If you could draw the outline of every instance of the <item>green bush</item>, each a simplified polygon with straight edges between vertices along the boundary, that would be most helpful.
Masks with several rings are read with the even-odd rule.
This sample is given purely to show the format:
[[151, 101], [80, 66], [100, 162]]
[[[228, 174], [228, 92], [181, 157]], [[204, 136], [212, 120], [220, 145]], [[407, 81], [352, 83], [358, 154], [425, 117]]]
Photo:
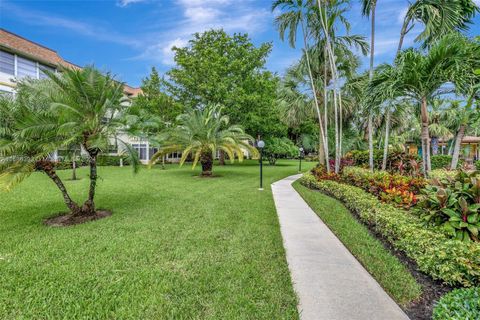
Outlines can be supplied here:
[[431, 156], [431, 166], [432, 170], [438, 169], [449, 168], [451, 164], [452, 158], [452, 156], [448, 155], [435, 155]]
[[402, 251], [417, 263], [419, 269], [433, 278], [443, 280], [446, 284], [455, 285], [471, 286], [480, 284], [480, 246], [476, 243], [464, 243], [460, 241], [448, 238], [446, 234], [439, 232], [438, 228], [432, 228], [425, 227], [420, 218], [408, 213], [404, 210], [396, 208], [391, 205], [380, 202], [376, 197], [356, 187], [332, 181], [318, 181], [312, 174], [307, 174], [301, 179], [301, 183], [308, 187], [317, 189], [343, 202], [347, 208], [357, 213], [362, 221], [371, 226], [397, 249]]
[[[452, 156], [448, 155], [435, 155], [431, 156], [431, 166], [432, 170], [439, 169], [449, 169], [451, 164], [452, 158]], [[459, 166], [459, 167], [463, 166], [464, 162], [461, 158], [458, 162]]]
[[[386, 170], [393, 173], [399, 173], [405, 175], [417, 176], [421, 174], [421, 163], [418, 155], [413, 155], [400, 151], [390, 151], [387, 157]], [[367, 168], [369, 165], [369, 150], [353, 150], [346, 154], [345, 158], [353, 161], [353, 165]], [[374, 150], [374, 167], [378, 169], [382, 167], [383, 157], [383, 151], [379, 150]]]
[[265, 141], [265, 147], [263, 151], [264, 155], [268, 160], [271, 165], [275, 165], [277, 159], [282, 158], [293, 158], [299, 156], [299, 149], [290, 139], [286, 138], [279, 138], [275, 137], [269, 139]]
[[480, 160], [479, 160], [475, 162], [476, 169], [480, 171]]
[[[57, 170], [61, 170], [72, 169], [73, 167], [73, 162], [69, 159], [67, 160], [58, 161], [55, 165], [55, 167]], [[82, 157], [77, 158], [76, 165], [77, 168], [84, 166], [86, 166], [89, 164], [88, 157], [84, 156], [80, 156]]]
[[119, 155], [99, 155], [97, 158], [97, 165], [100, 166], [119, 166], [120, 164], [120, 159], [123, 159], [123, 165], [129, 165], [130, 163], [128, 159], [128, 157]]
[[433, 320], [475, 320], [480, 319], [480, 287], [473, 287], [475, 288], [461, 289], [455, 289], [441, 298], [436, 305], [433, 311]]

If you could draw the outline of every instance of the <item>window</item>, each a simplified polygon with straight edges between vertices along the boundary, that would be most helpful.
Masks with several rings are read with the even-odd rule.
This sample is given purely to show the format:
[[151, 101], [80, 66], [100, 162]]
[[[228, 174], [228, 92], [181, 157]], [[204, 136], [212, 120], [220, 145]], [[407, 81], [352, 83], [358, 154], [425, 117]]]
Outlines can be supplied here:
[[150, 159], [152, 158], [154, 154], [158, 152], [158, 148], [150, 148], [149, 153], [149, 159]]
[[140, 160], [148, 160], [147, 149], [147, 145], [145, 144], [132, 144], [132, 146], [137, 152]]
[[4, 51], [0, 51], [0, 72], [6, 73], [11, 75], [15, 75], [15, 61], [14, 63], [15, 58], [13, 54]]
[[52, 67], [41, 64], [39, 64], [39, 75], [40, 79], [44, 79], [49, 77], [42, 71], [45, 70], [52, 72], [55, 72], [56, 69]]
[[34, 61], [30, 60], [20, 57], [17, 56], [17, 77], [20, 78], [26, 77], [37, 78], [37, 63]]

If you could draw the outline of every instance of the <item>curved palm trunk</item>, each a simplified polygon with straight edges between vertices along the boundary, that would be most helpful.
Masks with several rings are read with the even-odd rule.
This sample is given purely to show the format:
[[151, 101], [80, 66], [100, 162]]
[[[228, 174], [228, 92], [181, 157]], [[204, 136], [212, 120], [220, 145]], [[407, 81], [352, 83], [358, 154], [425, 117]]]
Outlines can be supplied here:
[[429, 122], [427, 106], [427, 98], [423, 96], [421, 104], [421, 134], [422, 144], [424, 148], [423, 150], [424, 158], [424, 172], [427, 177], [431, 169], [430, 152], [429, 130], [428, 125], [429, 127]]
[[219, 153], [219, 164], [220, 166], [224, 166], [225, 164], [225, 154], [223, 150], [220, 150]]
[[389, 109], [387, 109], [386, 112], [386, 122], [385, 133], [384, 150], [383, 155], [382, 170], [386, 170], [387, 161], [388, 155], [389, 137], [390, 123], [390, 118], [391, 114]]
[[72, 160], [72, 180], [77, 180], [76, 169], [77, 165], [76, 164], [75, 155], [74, 158]]
[[202, 167], [202, 171], [201, 176], [203, 177], [207, 177], [212, 176], [213, 161], [213, 157], [212, 152], [209, 151], [201, 153], [200, 162]]
[[458, 165], [459, 158], [461, 146], [461, 142], [463, 139], [465, 132], [466, 127], [465, 125], [461, 125], [456, 136], [453, 152], [452, 160], [450, 168], [452, 170], [456, 170]]
[[404, 39], [408, 31], [408, 29], [407, 31], [409, 20], [408, 22], [407, 17], [405, 17], [404, 20], [401, 31], [400, 36], [399, 42], [396, 55], [397, 58], [402, 49], [404, 41]]
[[[371, 6], [371, 41], [370, 45], [371, 49], [370, 54], [370, 66], [369, 75], [370, 81], [373, 77], [374, 67], [375, 45], [375, 29], [376, 7], [376, 0], [373, 0]], [[372, 173], [374, 169], [373, 146], [373, 115], [371, 110], [369, 110], [368, 119], [368, 133], [369, 155], [369, 166]]]
[[76, 202], [72, 200], [65, 186], [61, 180], [58, 176], [55, 171], [52, 163], [48, 161], [41, 161], [36, 164], [37, 169], [42, 170], [55, 184], [61, 192], [66, 205], [69, 209], [72, 214], [78, 214], [80, 208]]

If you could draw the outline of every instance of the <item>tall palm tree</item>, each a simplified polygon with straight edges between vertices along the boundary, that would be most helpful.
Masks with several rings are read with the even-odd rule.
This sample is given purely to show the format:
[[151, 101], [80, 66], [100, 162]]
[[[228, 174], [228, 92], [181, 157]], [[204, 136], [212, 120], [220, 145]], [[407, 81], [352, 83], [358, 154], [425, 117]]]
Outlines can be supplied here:
[[202, 167], [202, 172], [201, 176], [207, 177], [212, 175], [213, 162], [215, 151], [223, 150], [233, 164], [235, 157], [238, 157], [239, 161], [243, 161], [244, 155], [244, 151], [248, 151], [254, 158], [258, 156], [258, 150], [249, 143], [254, 143], [254, 139], [249, 135], [238, 125], [229, 125], [229, 118], [222, 114], [222, 106], [211, 104], [202, 109], [195, 109], [188, 112], [177, 117], [178, 126], [168, 129], [159, 135], [158, 140], [161, 141], [161, 146], [156, 154], [154, 154], [150, 162], [150, 166], [154, 164], [165, 154], [176, 152], [181, 152], [182, 156], [180, 160], [180, 165], [183, 165], [189, 155], [193, 155], [192, 169], [200, 162]]
[[397, 56], [402, 49], [405, 37], [412, 29], [416, 23], [421, 23], [424, 27], [423, 31], [416, 37], [415, 42], [423, 41], [423, 48], [427, 47], [439, 40], [444, 36], [455, 31], [463, 31], [468, 29], [468, 25], [479, 10], [478, 6], [471, 0], [417, 0], [410, 4], [406, 13], [400, 33], [400, 38], [397, 50]]
[[[370, 56], [369, 75], [370, 81], [373, 77], [374, 71], [375, 43], [375, 22], [376, 8], [377, 0], [362, 0], [362, 13], [363, 15], [371, 18], [371, 33], [370, 52]], [[372, 112], [369, 109], [368, 118], [368, 131], [369, 153], [369, 162], [370, 170], [373, 171], [374, 169], [373, 146], [373, 130], [372, 126], [373, 116]]]
[[460, 65], [464, 56], [462, 45], [458, 40], [458, 35], [453, 35], [444, 38], [430, 48], [426, 55], [417, 50], [410, 49], [400, 54], [396, 62], [399, 70], [399, 77], [395, 80], [397, 89], [402, 91], [404, 95], [416, 100], [420, 104], [421, 118], [421, 130], [422, 152], [424, 163], [424, 171], [427, 176], [431, 169], [430, 154], [430, 143], [428, 106], [432, 99], [440, 94], [439, 89], [448, 82], [453, 80], [453, 73]]
[[97, 158], [99, 154], [108, 152], [112, 140], [115, 139], [120, 142], [132, 161], [134, 170], [138, 168], [138, 159], [136, 151], [128, 144], [117, 138], [118, 134], [125, 130], [126, 125], [121, 115], [129, 100], [123, 95], [123, 84], [117, 81], [109, 74], [104, 75], [98, 70], [91, 66], [80, 69], [63, 69], [61, 73], [46, 72], [54, 87], [52, 91], [47, 94], [51, 102], [51, 110], [59, 118], [59, 133], [70, 136], [75, 142], [79, 142], [88, 155], [90, 171], [89, 177], [90, 181], [88, 197], [81, 207], [81, 210], [74, 214], [79, 215], [94, 215], [96, 210], [94, 201], [98, 176], [97, 169]]
[[438, 144], [440, 138], [447, 140], [452, 138], [452, 134], [448, 126], [449, 119], [447, 118], [451, 115], [446, 107], [445, 101], [441, 99], [434, 99], [431, 104], [430, 111], [429, 109], [430, 117], [429, 130], [431, 138], [431, 147], [433, 155], [437, 155], [439, 147]]
[[307, 67], [314, 104], [318, 119], [322, 145], [326, 159], [325, 163], [328, 171], [330, 171], [328, 156], [328, 150], [325, 149], [328, 144], [326, 140], [326, 129], [323, 124], [319, 104], [317, 93], [317, 90], [311, 67], [311, 61], [309, 51], [308, 39], [309, 35], [307, 30], [308, 24], [308, 17], [311, 6], [308, 0], [275, 0], [272, 5], [272, 10], [280, 9], [284, 11], [274, 19], [279, 31], [281, 39], [283, 40], [287, 31], [290, 46], [294, 48], [296, 43], [296, 39], [297, 31], [300, 25], [303, 41], [303, 49], [307, 64]]

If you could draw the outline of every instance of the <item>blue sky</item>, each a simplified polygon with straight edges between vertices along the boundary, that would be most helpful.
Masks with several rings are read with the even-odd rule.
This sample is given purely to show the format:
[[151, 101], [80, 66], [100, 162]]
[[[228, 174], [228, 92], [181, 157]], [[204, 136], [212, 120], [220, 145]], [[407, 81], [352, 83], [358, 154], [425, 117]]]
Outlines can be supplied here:
[[[104, 70], [109, 70], [131, 85], [138, 86], [142, 78], [148, 75], [151, 67], [155, 66], [162, 72], [167, 71], [173, 64], [171, 46], [184, 46], [192, 34], [212, 28], [223, 28], [230, 33], [237, 32], [248, 33], [254, 43], [273, 42], [273, 49], [267, 64], [268, 69], [280, 73], [300, 56], [300, 49], [293, 49], [281, 42], [273, 23], [275, 13], [270, 12], [271, 0], [115, 0], [93, 1], [28, 1], [0, 0], [0, 27], [4, 28], [55, 50], [65, 59], [79, 65], [94, 64]], [[377, 28], [376, 63], [391, 62], [398, 40], [402, 17], [408, 4], [408, 0], [379, 0], [377, 12]], [[369, 21], [361, 16], [359, 1], [352, 0], [351, 10], [348, 15], [353, 27], [351, 33], [369, 36]], [[469, 35], [480, 35], [480, 16], [476, 16]], [[406, 40], [405, 46], [411, 46], [418, 29], [414, 29]]]

